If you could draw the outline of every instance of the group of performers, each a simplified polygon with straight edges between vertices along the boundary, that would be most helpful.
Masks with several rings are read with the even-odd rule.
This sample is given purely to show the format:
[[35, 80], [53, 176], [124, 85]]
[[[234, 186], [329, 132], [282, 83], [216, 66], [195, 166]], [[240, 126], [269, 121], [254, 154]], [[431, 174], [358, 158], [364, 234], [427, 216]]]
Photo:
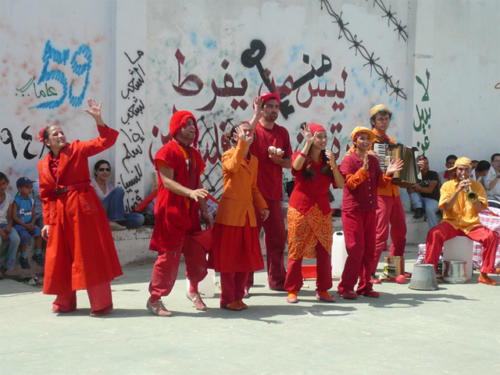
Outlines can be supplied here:
[[[200, 180], [205, 164], [197, 147], [199, 132], [195, 117], [189, 111], [176, 111], [170, 120], [169, 129], [172, 139], [155, 154], [154, 163], [158, 178], [158, 193], [155, 208], [155, 224], [149, 249], [159, 252], [152, 271], [146, 309], [158, 316], [172, 315], [161, 300], [172, 291], [177, 276], [180, 258], [183, 253], [190, 286], [187, 296], [197, 310], [207, 310], [198, 290], [198, 284], [206, 276], [208, 266], [221, 273], [220, 308], [238, 311], [248, 307], [243, 301], [253, 284], [253, 272], [264, 268], [259, 236], [263, 227], [269, 289], [287, 291], [287, 303], [296, 303], [302, 284], [302, 259], [317, 258], [316, 299], [334, 303], [334, 297], [328, 292], [332, 285], [331, 252], [333, 229], [328, 193], [330, 187], [343, 188], [342, 221], [348, 255], [338, 288], [339, 295], [347, 300], [362, 296], [375, 298], [380, 295], [372, 288], [378, 281], [374, 276], [381, 252], [385, 250], [390, 229], [391, 240], [390, 255], [403, 256], [406, 233], [405, 217], [397, 186], [392, 183], [392, 175], [403, 168], [403, 161], [391, 161], [385, 172], [381, 170], [378, 159], [371, 150], [374, 142], [395, 143], [386, 133], [392, 114], [385, 105], [378, 105], [369, 110], [372, 129], [358, 126], [351, 133], [352, 146], [338, 165], [332, 152], [326, 150], [327, 133], [323, 125], [311, 123], [303, 125], [303, 149], [292, 154], [288, 131], [277, 123], [281, 98], [275, 93], [266, 93], [254, 100], [254, 117], [233, 127], [227, 135], [234, 146], [222, 155], [223, 190], [213, 228], [211, 228], [205, 200], [208, 195]], [[57, 295], [52, 310], [59, 313], [76, 310], [76, 290], [87, 289], [93, 316], [103, 316], [113, 309], [110, 281], [122, 273], [105, 213], [97, 195], [90, 185], [88, 158], [112, 146], [119, 133], [106, 126], [101, 117], [101, 105], [90, 99], [88, 113], [94, 118], [100, 136], [93, 140], [68, 143], [60, 126], [52, 125], [40, 131], [40, 139], [51, 151], [38, 165], [44, 221], [42, 234], [47, 240], [44, 293]], [[495, 272], [494, 261], [499, 239], [498, 234], [482, 227], [477, 214], [486, 207], [486, 195], [481, 184], [469, 180], [471, 161], [463, 156], [454, 165], [457, 177], [443, 185], [439, 205], [444, 211], [443, 222], [428, 233], [426, 262], [436, 265], [445, 240], [458, 235], [465, 235], [485, 245], [479, 282], [492, 285], [497, 283], [486, 275]], [[290, 198], [287, 216], [288, 230], [288, 259], [286, 269], [284, 262], [286, 235], [282, 204], [282, 168], [291, 168], [296, 184]], [[468, 199], [473, 191], [477, 199]]]

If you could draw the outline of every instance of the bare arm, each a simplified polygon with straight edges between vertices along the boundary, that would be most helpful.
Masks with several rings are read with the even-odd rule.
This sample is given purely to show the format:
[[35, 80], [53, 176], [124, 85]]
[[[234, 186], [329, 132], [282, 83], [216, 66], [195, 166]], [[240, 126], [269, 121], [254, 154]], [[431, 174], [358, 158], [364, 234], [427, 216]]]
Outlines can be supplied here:
[[422, 193], [426, 193], [428, 194], [432, 193], [435, 188], [437, 185], [438, 181], [434, 180], [431, 180], [428, 187], [422, 187], [422, 186], [417, 184], [415, 187], [415, 191]]
[[297, 171], [301, 170], [306, 160], [306, 156], [310, 150], [312, 146], [313, 140], [313, 136], [308, 126], [309, 125], [305, 125], [302, 131], [303, 137], [304, 135], [305, 142], [301, 152], [295, 159], [292, 166], [290, 166], [294, 168], [293, 169]]
[[164, 165], [162, 165], [159, 170], [161, 180], [165, 188], [171, 192], [175, 194], [187, 197], [194, 200], [198, 202], [207, 196], [208, 192], [202, 188], [194, 190], [188, 188], [180, 184], [173, 179], [174, 175], [173, 170]]

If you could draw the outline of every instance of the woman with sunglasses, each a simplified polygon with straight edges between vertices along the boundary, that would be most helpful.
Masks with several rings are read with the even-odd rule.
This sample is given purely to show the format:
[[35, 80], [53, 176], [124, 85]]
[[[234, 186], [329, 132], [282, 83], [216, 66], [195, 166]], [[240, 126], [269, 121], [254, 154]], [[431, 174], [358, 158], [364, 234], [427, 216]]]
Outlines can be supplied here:
[[86, 112], [95, 119], [99, 136], [93, 140], [68, 143], [65, 134], [58, 125], [50, 125], [40, 131], [39, 138], [50, 151], [38, 164], [40, 195], [42, 201], [44, 225], [42, 229], [42, 235], [47, 241], [43, 293], [58, 295], [52, 306], [52, 311], [58, 313], [66, 313], [77, 309], [76, 290], [86, 289], [89, 297], [92, 316], [103, 316], [113, 309], [110, 281], [122, 274], [121, 268], [105, 212], [95, 191], [90, 185], [90, 175], [88, 165], [88, 158], [110, 148], [115, 143], [119, 133], [105, 125], [101, 117], [101, 105], [97, 105], [94, 100], [88, 100], [89, 108]]
[[144, 224], [144, 216], [138, 212], [126, 213], [124, 207], [124, 190], [121, 186], [114, 187], [109, 178], [111, 174], [111, 167], [109, 162], [105, 160], [99, 160], [94, 167], [94, 178], [91, 182], [91, 185], [95, 190], [105, 210], [112, 230], [120, 230], [137, 228]]

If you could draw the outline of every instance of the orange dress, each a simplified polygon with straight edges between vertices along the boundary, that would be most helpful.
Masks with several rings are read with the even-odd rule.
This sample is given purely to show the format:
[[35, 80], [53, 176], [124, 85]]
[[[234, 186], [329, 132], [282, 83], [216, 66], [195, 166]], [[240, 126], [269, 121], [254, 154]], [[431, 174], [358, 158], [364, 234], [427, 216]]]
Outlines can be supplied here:
[[224, 187], [215, 222], [213, 233], [213, 240], [210, 263], [218, 272], [245, 272], [256, 271], [264, 268], [259, 238], [259, 231], [256, 217], [255, 206], [259, 212], [268, 207], [257, 186], [258, 159], [250, 154], [250, 159], [246, 159], [244, 153], [247, 148], [245, 142], [240, 140], [236, 148], [234, 147], [224, 153], [222, 159]]
[[99, 137], [89, 141], [75, 141], [64, 148], [59, 155], [59, 165], [55, 177], [51, 171], [49, 165], [50, 153], [38, 163], [40, 192], [43, 208], [44, 225], [49, 225], [49, 237], [46, 252], [44, 283], [43, 292], [47, 294], [63, 294], [69, 291], [84, 289], [110, 281], [122, 273], [105, 211], [95, 191], [90, 185], [90, 175], [88, 165], [88, 158], [99, 153], [112, 146], [118, 137], [118, 132], [108, 127], [98, 126]]

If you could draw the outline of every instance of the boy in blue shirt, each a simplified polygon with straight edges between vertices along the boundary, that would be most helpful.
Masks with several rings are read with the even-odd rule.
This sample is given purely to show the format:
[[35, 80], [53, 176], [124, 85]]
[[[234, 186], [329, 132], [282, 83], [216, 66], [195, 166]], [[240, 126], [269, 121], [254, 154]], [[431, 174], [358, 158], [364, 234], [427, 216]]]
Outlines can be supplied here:
[[35, 251], [32, 258], [39, 266], [43, 265], [43, 259], [41, 251], [41, 246], [42, 240], [40, 227], [35, 225], [36, 217], [35, 207], [33, 198], [31, 197], [33, 184], [33, 181], [25, 177], [22, 177], [17, 180], [16, 184], [18, 191], [13, 203], [13, 219], [15, 224], [15, 228], [20, 236], [20, 249], [21, 255], [19, 261], [22, 268], [26, 269], [30, 268], [27, 255], [26, 249], [32, 237], [35, 237]]

